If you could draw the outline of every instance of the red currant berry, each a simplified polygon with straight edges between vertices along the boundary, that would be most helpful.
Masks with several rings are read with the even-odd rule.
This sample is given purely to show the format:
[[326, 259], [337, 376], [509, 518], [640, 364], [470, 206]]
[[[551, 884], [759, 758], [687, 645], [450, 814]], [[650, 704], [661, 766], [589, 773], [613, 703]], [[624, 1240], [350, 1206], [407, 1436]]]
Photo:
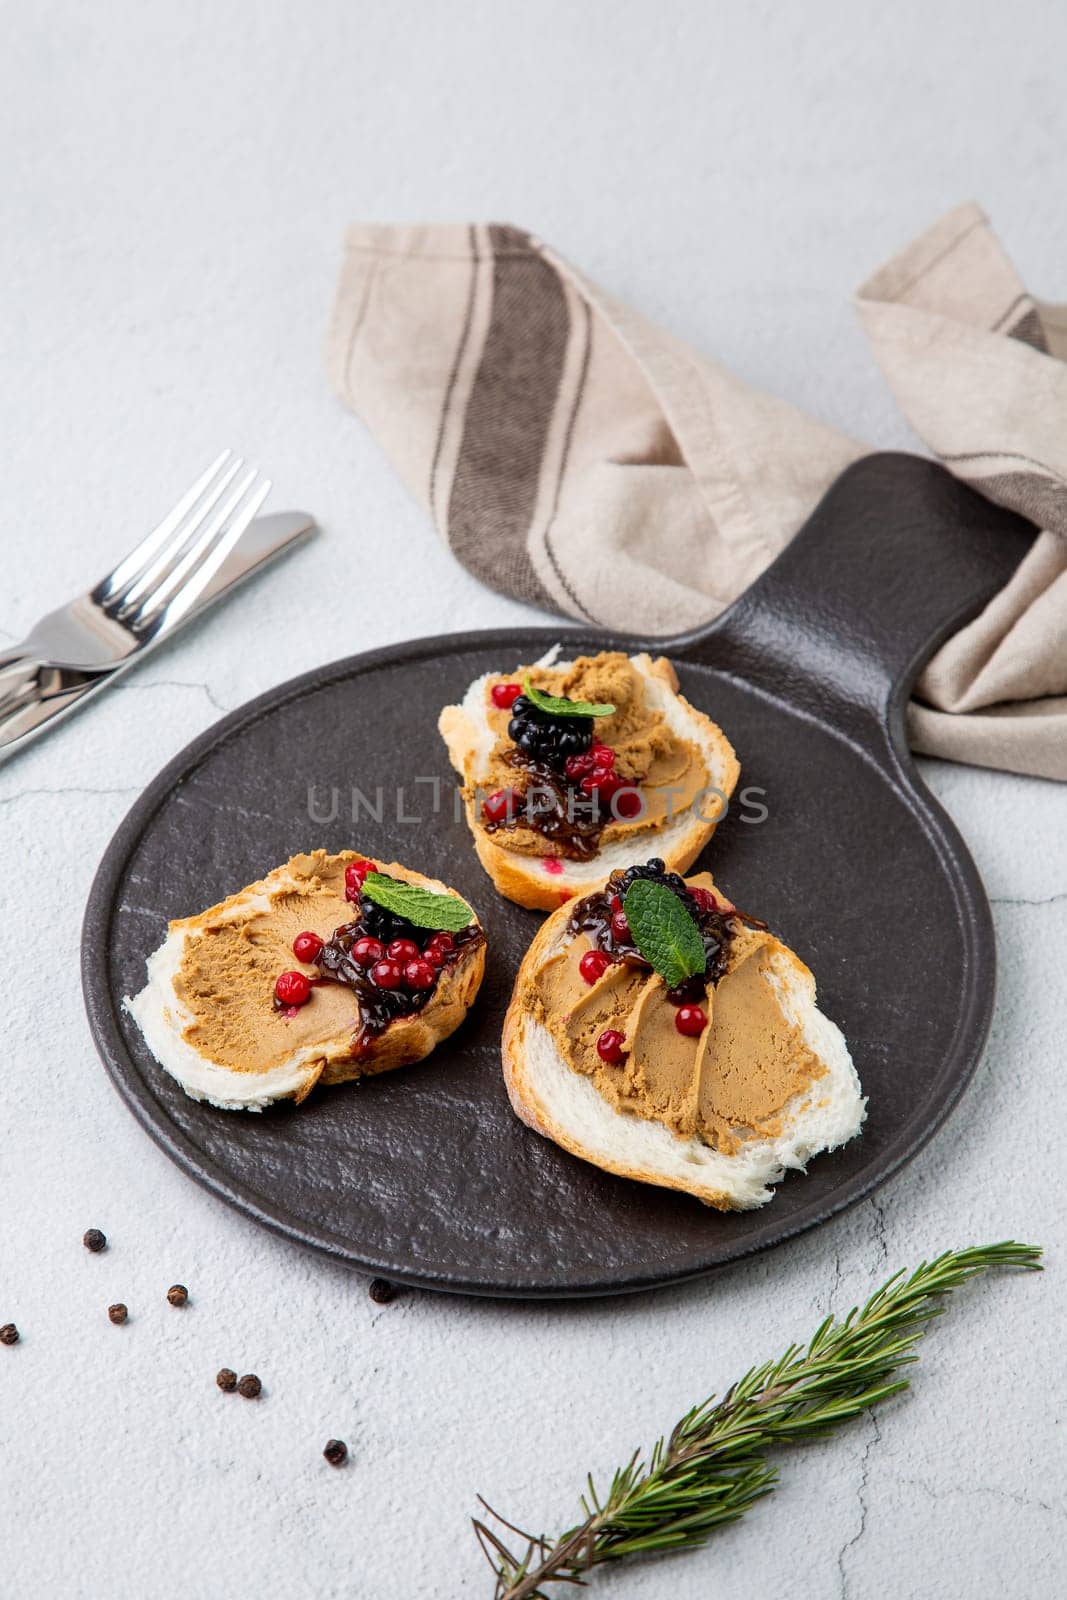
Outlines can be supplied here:
[[401, 986], [403, 975], [400, 963], [387, 957], [378, 961], [371, 967], [370, 976], [377, 987], [384, 989], [395, 989]]
[[598, 981], [611, 963], [609, 956], [604, 952], [598, 950], [590, 949], [582, 957], [579, 963], [579, 969], [581, 976], [587, 984], [592, 985]]
[[487, 822], [498, 824], [512, 819], [518, 802], [521, 798], [514, 790], [501, 789], [487, 796], [483, 803], [483, 816]]
[[593, 768], [593, 763], [590, 753], [585, 753], [572, 755], [567, 757], [564, 763], [565, 774], [571, 781], [576, 781], [592, 772]]
[[297, 935], [293, 942], [293, 953], [299, 961], [309, 964], [313, 962], [323, 947], [324, 941], [316, 933], [309, 931], [305, 931]]
[[406, 938], [398, 938], [389, 943], [386, 950], [387, 957], [403, 964], [419, 957], [420, 953], [418, 946], [414, 941]]
[[639, 791], [635, 788], [621, 788], [613, 798], [612, 808], [617, 818], [621, 820], [630, 820], [640, 815], [643, 809], [643, 802]]
[[381, 941], [370, 936], [362, 936], [353, 942], [350, 953], [353, 960], [360, 966], [369, 967], [382, 959], [385, 953], [385, 949]]
[[423, 953], [425, 958], [438, 968], [442, 967], [446, 962], [449, 955], [454, 949], [455, 942], [452, 934], [446, 931], [440, 931], [430, 939]]
[[615, 753], [611, 747], [598, 742], [593, 744], [589, 752], [591, 764], [596, 770], [610, 770], [614, 767]]
[[280, 1005], [287, 1007], [301, 1006], [307, 1002], [311, 995], [311, 984], [306, 974], [294, 970], [281, 973], [275, 981], [274, 994]]
[[625, 912], [621, 910], [613, 913], [611, 924], [613, 936], [617, 942], [627, 944], [632, 942], [631, 930]]
[[597, 1053], [604, 1062], [614, 1065], [619, 1064], [624, 1058], [625, 1035], [617, 1029], [606, 1029], [601, 1033], [596, 1042]]
[[707, 1025], [707, 1015], [701, 1006], [693, 1004], [687, 1004], [680, 1007], [676, 1013], [675, 1020], [675, 1025], [678, 1032], [684, 1035], [694, 1037], [699, 1036], [704, 1030]]
[[621, 896], [614, 892], [610, 897], [610, 907], [613, 912], [620, 912], [623, 908], [623, 901]]
[[701, 910], [708, 912], [717, 912], [720, 908], [719, 903], [715, 895], [705, 889], [697, 887], [689, 890], [689, 894]]
[[426, 990], [432, 988], [437, 978], [436, 970], [429, 960], [420, 957], [408, 961], [404, 967], [403, 976], [406, 986], [415, 990]]
[[358, 901], [365, 879], [370, 872], [377, 870], [374, 863], [365, 859], [360, 859], [347, 864], [345, 871], [345, 887], [346, 899], [354, 903]]
[[522, 692], [521, 684], [501, 682], [493, 685], [491, 692], [491, 696], [494, 706], [502, 710], [510, 710], [515, 701]]
[[580, 786], [583, 792], [590, 797], [595, 797], [603, 805], [608, 805], [613, 797], [623, 785], [623, 780], [610, 770], [601, 768], [594, 768], [593, 772], [581, 780]]

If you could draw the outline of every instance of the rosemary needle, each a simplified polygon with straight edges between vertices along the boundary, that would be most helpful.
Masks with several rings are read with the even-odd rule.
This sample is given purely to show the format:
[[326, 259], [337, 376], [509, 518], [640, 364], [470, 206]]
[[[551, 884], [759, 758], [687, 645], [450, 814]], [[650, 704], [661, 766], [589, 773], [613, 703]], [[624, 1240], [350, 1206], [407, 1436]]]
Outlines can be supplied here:
[[[525, 1532], [480, 1502], [503, 1533], [476, 1518], [473, 1527], [496, 1577], [494, 1600], [553, 1600], [557, 1585], [582, 1585], [585, 1574], [601, 1564], [640, 1554], [689, 1549], [702, 1545], [716, 1528], [738, 1519], [777, 1484], [777, 1472], [765, 1459], [772, 1447], [828, 1431], [909, 1386], [900, 1370], [918, 1359], [913, 1349], [949, 1293], [974, 1276], [994, 1268], [1040, 1269], [1040, 1248], [1010, 1241], [945, 1253], [910, 1274], [898, 1273], [841, 1321], [828, 1316], [806, 1347], [791, 1345], [778, 1360], [752, 1368], [719, 1399], [711, 1397], [684, 1416], [666, 1439], [659, 1439], [646, 1462], [639, 1451], [615, 1474], [605, 1493], [598, 1493], [591, 1476], [581, 1500], [581, 1521], [554, 1539]], [[504, 1540], [520, 1541], [518, 1554]]]

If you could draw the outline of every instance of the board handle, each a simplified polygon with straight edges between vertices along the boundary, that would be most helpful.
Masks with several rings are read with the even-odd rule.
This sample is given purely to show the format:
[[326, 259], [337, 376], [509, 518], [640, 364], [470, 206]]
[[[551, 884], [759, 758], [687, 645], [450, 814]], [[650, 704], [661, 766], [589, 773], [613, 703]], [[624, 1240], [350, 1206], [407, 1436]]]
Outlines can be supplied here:
[[1037, 536], [1032, 524], [976, 494], [937, 463], [904, 453], [879, 453], [859, 460], [836, 480], [800, 531], [773, 564], [709, 628], [664, 645], [668, 654], [740, 677], [818, 716], [883, 747], [886, 730], [899, 754], [905, 755], [904, 709], [917, 677], [936, 648], [979, 610], [1005, 584]]

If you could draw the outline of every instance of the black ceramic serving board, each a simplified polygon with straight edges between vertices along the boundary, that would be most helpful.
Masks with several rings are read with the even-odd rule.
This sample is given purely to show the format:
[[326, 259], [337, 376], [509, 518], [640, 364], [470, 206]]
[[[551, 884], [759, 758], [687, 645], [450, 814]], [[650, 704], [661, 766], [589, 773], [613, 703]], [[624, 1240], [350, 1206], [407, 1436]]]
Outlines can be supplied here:
[[[186, 1172], [224, 1199], [287, 1237], [396, 1280], [432, 1288], [504, 1296], [577, 1296], [625, 1291], [683, 1279], [790, 1237], [869, 1193], [916, 1153], [953, 1107], [977, 1064], [993, 1006], [995, 958], [990, 914], [978, 874], [956, 830], [915, 775], [902, 723], [909, 690], [929, 652], [1002, 584], [1028, 548], [1034, 530], [956, 483], [942, 469], [908, 456], [876, 456], [849, 469], [773, 567], [705, 634], [648, 646], [674, 659], [685, 695], [724, 726], [739, 755], [748, 803], [736, 802], [701, 859], [739, 904], [763, 918], [816, 972], [821, 1007], [845, 1030], [870, 1104], [863, 1136], [785, 1180], [764, 1209], [722, 1216], [686, 1196], [606, 1175], [532, 1133], [510, 1112], [500, 1073], [499, 1036], [512, 978], [540, 918], [500, 900], [477, 863], [465, 824], [452, 811], [453, 776], [435, 726], [439, 710], [485, 670], [510, 670], [564, 638], [567, 651], [638, 647], [637, 640], [559, 629], [474, 633], [419, 641], [339, 661], [271, 691], [223, 719], [171, 762], [138, 800], [108, 848], [92, 890], [84, 927], [83, 976], [91, 1029], [117, 1089], [149, 1133]], [[146, 957], [162, 941], [168, 919], [193, 913], [261, 876], [292, 853], [319, 845], [404, 861], [451, 883], [476, 906], [489, 934], [487, 981], [468, 1021], [423, 1064], [255, 1114], [223, 1112], [188, 1100], [152, 1059], [121, 1003], [143, 985]], [[351, 822], [351, 787], [385, 795], [382, 821]], [[309, 821], [309, 783], [323, 816], [338, 789], [342, 808], [334, 821]], [[440, 778], [443, 809], [433, 815], [433, 787], [414, 778]], [[419, 822], [397, 821], [397, 790]]]

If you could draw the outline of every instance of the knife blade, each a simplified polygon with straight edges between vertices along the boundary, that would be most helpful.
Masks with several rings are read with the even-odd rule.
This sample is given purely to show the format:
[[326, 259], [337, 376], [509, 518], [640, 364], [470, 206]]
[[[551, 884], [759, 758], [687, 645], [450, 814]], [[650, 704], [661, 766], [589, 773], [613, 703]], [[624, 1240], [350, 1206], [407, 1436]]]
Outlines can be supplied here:
[[123, 664], [95, 674], [23, 662], [17, 670], [6, 669], [0, 687], [0, 763], [11, 757], [42, 732], [97, 693], [145, 657], [168, 642], [225, 595], [318, 530], [313, 517], [299, 511], [283, 511], [255, 517], [188, 614], [160, 638], [133, 652]]

